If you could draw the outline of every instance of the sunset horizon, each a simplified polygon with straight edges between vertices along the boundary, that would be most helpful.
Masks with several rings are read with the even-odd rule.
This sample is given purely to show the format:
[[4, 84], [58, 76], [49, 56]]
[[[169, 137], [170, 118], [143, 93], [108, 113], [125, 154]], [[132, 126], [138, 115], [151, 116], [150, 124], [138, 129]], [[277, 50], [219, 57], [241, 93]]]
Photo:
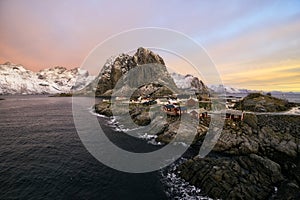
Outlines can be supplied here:
[[[165, 2], [156, 2], [161, 8], [155, 7], [153, 3], [127, 3], [121, 2], [117, 4], [106, 1], [102, 2], [92, 1], [88, 4], [78, 1], [65, 1], [61, 4], [56, 1], [37, 1], [32, 0], [24, 2], [20, 1], [0, 1], [0, 22], [2, 29], [0, 36], [0, 63], [10, 62], [23, 65], [30, 70], [35, 71], [56, 66], [62, 66], [70, 69], [80, 66], [93, 48], [110, 37], [124, 31], [147, 27], [165, 28], [183, 33], [203, 47], [217, 68], [224, 85], [254, 90], [296, 92], [300, 92], [300, 42], [299, 38], [300, 32], [300, 1], [248, 1], [244, 3], [221, 1], [217, 4], [202, 1], [186, 3], [180, 1], [173, 5]], [[165, 56], [166, 63], [175, 68], [177, 72], [183, 74], [194, 73], [185, 69], [180, 60], [173, 60]], [[104, 64], [99, 62], [99, 67]]]

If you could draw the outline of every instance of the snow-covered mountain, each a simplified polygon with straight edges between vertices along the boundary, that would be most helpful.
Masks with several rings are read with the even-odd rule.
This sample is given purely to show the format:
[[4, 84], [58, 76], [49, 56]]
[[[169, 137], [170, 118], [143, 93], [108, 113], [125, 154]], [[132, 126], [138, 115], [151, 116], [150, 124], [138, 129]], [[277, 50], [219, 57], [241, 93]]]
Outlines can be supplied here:
[[46, 94], [67, 93], [71, 90], [78, 90], [82, 88], [93, 80], [94, 78], [93, 76], [89, 76], [89, 73], [85, 70], [77, 68], [71, 69], [69, 70], [63, 67], [56, 67], [42, 70], [38, 72], [34, 72], [26, 69], [24, 66], [11, 63], [8, 62], [0, 65], [0, 94]]
[[198, 78], [191, 75], [190, 74], [184, 75], [173, 72], [172, 74], [171, 72], [171, 77], [172, 77], [177, 87], [184, 90], [185, 91], [189, 91], [193, 92], [202, 93], [208, 94], [209, 90], [207, 86], [200, 80]]
[[240, 89], [229, 86], [221, 85], [208, 85], [209, 89], [216, 93], [223, 93], [225, 90], [225, 93], [235, 94], [239, 93], [246, 94], [251, 92], [251, 90], [245, 89]]
[[221, 93], [225, 92], [231, 94], [235, 94], [239, 93], [246, 94], [252, 92], [254, 92], [253, 91], [246, 89], [240, 89], [229, 86], [221, 85], [210, 85], [206, 86], [203, 82], [196, 77], [193, 76], [189, 74], [185, 75], [180, 74], [173, 72], [171, 75], [174, 81], [178, 88], [186, 90], [195, 91], [195, 90], [202, 91], [210, 92]]

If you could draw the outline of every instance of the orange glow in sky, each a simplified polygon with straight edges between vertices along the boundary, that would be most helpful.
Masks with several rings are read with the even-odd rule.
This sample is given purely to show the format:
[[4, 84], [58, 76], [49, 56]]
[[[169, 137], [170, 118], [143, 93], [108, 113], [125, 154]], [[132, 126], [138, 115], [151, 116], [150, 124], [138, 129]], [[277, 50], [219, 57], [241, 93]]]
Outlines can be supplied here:
[[[100, 1], [46, 0], [42, 1], [36, 0], [13, 0], [11, 1], [0, 1], [0, 63], [11, 62], [24, 65], [25, 67], [34, 71], [55, 66], [63, 66], [69, 68], [79, 67], [90, 51], [97, 45], [109, 37], [125, 30], [144, 27], [158, 27], [174, 29], [187, 35], [204, 47], [208, 54], [216, 65], [225, 85], [242, 88], [261, 90], [300, 91], [300, 1], [296, 0], [284, 1], [276, 0], [272, 1], [248, 0], [242, 2], [225, 0], [217, 1], [178, 1], [174, 2], [157, 0], [151, 1]], [[165, 58], [166, 63], [173, 66], [177, 72], [184, 74], [192, 73], [183, 61], [166, 56]]]

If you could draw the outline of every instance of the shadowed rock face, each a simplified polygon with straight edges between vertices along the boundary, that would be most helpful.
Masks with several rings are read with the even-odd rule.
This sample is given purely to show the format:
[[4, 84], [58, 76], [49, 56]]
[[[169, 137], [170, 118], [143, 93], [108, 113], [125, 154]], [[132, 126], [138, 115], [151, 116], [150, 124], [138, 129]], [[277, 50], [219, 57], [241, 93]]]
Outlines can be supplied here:
[[[115, 58], [107, 61], [103, 68], [98, 77], [98, 83], [96, 89], [96, 95], [98, 96], [102, 95], [106, 96], [110, 96], [112, 94], [112, 90], [116, 85], [120, 78], [133, 68], [137, 67], [138, 65], [151, 64], [159, 64], [162, 66], [161, 70], [163, 71], [162, 76], [166, 76], [168, 75], [166, 67], [164, 66], [165, 64], [162, 58], [158, 55], [147, 49], [140, 47], [137, 52], [132, 56], [125, 54], [121, 54]], [[140, 76], [134, 78], [143, 78], [143, 74]], [[141, 69], [140, 72], [146, 71]], [[171, 77], [167, 77], [172, 81]]]
[[175, 84], [172, 78], [169, 74], [165, 66], [160, 64], [153, 63], [149, 64], [138, 65], [122, 76], [119, 80], [113, 91], [115, 96], [132, 96], [136, 97], [143, 96], [162, 96], [167, 95], [161, 92], [165, 91], [168, 94], [172, 94], [172, 92], [178, 93], [178, 89]]
[[193, 88], [196, 88], [196, 92], [198, 93], [209, 94], [207, 86], [201, 81], [203, 80], [200, 80], [196, 77], [195, 76], [192, 80], [191, 85]]
[[148, 49], [147, 49], [140, 47], [134, 55], [133, 58], [135, 63], [137, 63], [139, 65], [147, 64], [152, 63], [156, 63], [160, 64], [165, 65], [164, 60], [157, 54], [156, 54]]
[[209, 196], [226, 199], [264, 199], [272, 193], [273, 189], [272, 185], [273, 185], [283, 180], [283, 177], [280, 172], [280, 166], [269, 159], [258, 156], [254, 154], [250, 154], [252, 155], [227, 158], [226, 157], [220, 158], [203, 158], [205, 159], [195, 158], [187, 162], [180, 166], [179, 170], [180, 170], [182, 176], [192, 184], [200, 186]]

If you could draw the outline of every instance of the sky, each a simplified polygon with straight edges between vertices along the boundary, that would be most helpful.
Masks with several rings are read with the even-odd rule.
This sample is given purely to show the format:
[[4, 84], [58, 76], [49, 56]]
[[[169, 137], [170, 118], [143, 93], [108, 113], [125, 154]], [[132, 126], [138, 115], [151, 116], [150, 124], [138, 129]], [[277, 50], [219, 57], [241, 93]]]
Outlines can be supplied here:
[[[150, 0], [141, 1], [135, 0], [118, 1], [110, 0], [105, 1], [89, 0], [84, 1], [76, 0], [0, 0], [0, 64], [8, 61], [22, 65], [34, 71], [55, 66], [63, 66], [69, 68], [79, 67], [92, 49], [111, 36], [127, 30], [146, 27], [157, 27], [171, 29], [185, 34], [202, 46], [215, 65], [220, 74], [223, 83], [234, 87], [261, 90], [272, 90], [300, 92], [300, 0], [235, 0], [218, 0], [214, 1], [192, 0], [187, 1], [181, 0], [167, 1]], [[168, 65], [172, 65], [177, 72], [184, 74], [191, 73], [184, 65], [183, 60], [175, 59], [171, 56], [166, 56], [165, 60]]]

